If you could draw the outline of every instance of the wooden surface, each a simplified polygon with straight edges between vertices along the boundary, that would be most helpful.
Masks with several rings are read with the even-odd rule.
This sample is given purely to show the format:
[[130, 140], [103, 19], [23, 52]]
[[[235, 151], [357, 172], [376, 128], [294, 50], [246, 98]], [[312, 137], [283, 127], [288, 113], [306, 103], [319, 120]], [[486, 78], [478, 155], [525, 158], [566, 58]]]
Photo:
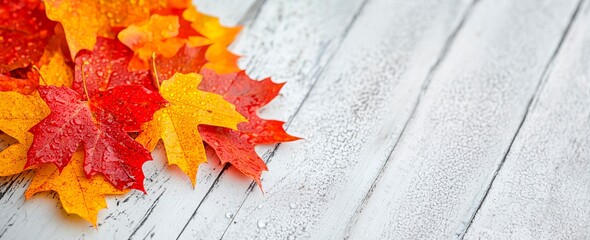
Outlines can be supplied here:
[[165, 156], [161, 147], [152, 154], [156, 160], [145, 165], [147, 195], [137, 192], [107, 199], [110, 207], [99, 214], [99, 229], [94, 229], [81, 219], [64, 213], [54, 194], [42, 194], [26, 202], [23, 195], [32, 173], [0, 179], [0, 239], [344, 239], [590, 239], [590, 2], [577, 0], [413, 0], [197, 0], [198, 9], [221, 17], [224, 24], [246, 26], [231, 49], [243, 57], [239, 63], [254, 78], [272, 76], [276, 82], [287, 82], [280, 96], [261, 112], [263, 117], [284, 120], [289, 133], [306, 138], [301, 141], [257, 148], [271, 170], [263, 174], [264, 194], [232, 169], [211, 163], [200, 167], [196, 189], [179, 171], [165, 167]]

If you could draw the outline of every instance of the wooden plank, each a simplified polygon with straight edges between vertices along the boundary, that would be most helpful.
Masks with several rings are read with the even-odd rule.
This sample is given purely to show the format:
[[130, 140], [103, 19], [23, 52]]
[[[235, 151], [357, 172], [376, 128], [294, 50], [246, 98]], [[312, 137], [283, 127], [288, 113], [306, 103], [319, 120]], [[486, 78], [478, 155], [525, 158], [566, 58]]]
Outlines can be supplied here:
[[[362, 201], [392, 149], [417, 100], [421, 88], [430, 70], [436, 63], [450, 37], [471, 5], [471, 1], [455, 0], [438, 1], [428, 0], [411, 1], [399, 0], [373, 0], [368, 3], [351, 29], [337, 53], [323, 72], [317, 76], [317, 82], [290, 125], [289, 130], [308, 139], [303, 141], [280, 145], [269, 163], [270, 173], [264, 175], [263, 184], [266, 191], [264, 195], [256, 188], [253, 192], [244, 190], [246, 185], [232, 179], [231, 175], [224, 175], [195, 213], [180, 239], [217, 239], [221, 237], [229, 239], [287, 239], [291, 238], [308, 239], [341, 238], [350, 219]], [[322, 28], [312, 34], [324, 34], [329, 28]], [[321, 13], [331, 13], [327, 7], [316, 10]], [[334, 4], [335, 9], [343, 1], [326, 1]], [[285, 67], [300, 68], [285, 63]]]
[[546, 83], [542, 86], [542, 90], [532, 107], [510, 151], [504, 164], [466, 235], [466, 239], [590, 239], [590, 233], [590, 101], [590, 31], [590, 6], [587, 2], [575, 23], [557, 58]]
[[[168, 212], [155, 217], [164, 220], [175, 217], [169, 212], [183, 211], [173, 205], [192, 204], [206, 194], [208, 188], [202, 187], [193, 190], [188, 180], [178, 171], [168, 171], [165, 165], [165, 156], [162, 149], [158, 148], [153, 154], [155, 161], [149, 162], [144, 165], [146, 179], [145, 184], [148, 196], [136, 191], [122, 197], [114, 197], [107, 200], [109, 209], [100, 213], [98, 220], [100, 224], [98, 229], [91, 228], [88, 223], [75, 216], [69, 216], [63, 212], [55, 194], [40, 194], [25, 203], [23, 194], [32, 176], [31, 172], [7, 178], [0, 178], [0, 238], [20, 239], [53, 238], [57, 237], [67, 239], [75, 238], [120, 239], [126, 239], [152, 215], [155, 206], [164, 202], [168, 204], [161, 204], [169, 207]], [[224, 13], [225, 22], [238, 22], [242, 17], [238, 13], [249, 15], [257, 11], [255, 5], [260, 3], [250, 0], [198, 0], [203, 5], [200, 9], [204, 11], [213, 11], [206, 13], [214, 14], [218, 11]], [[211, 185], [222, 168], [213, 164], [209, 164], [202, 167], [199, 171], [198, 186], [204, 186]], [[162, 229], [167, 226], [161, 225]], [[228, 19], [232, 17], [236, 19]]]
[[389, 159], [389, 163], [381, 175], [349, 234], [350, 239], [433, 239], [460, 238], [483, 198], [519, 127], [545, 70], [552, 60], [578, 6], [578, 1], [526, 0], [522, 1], [500, 0], [481, 0], [477, 5], [450, 50], [448, 56], [436, 71], [416, 112]]

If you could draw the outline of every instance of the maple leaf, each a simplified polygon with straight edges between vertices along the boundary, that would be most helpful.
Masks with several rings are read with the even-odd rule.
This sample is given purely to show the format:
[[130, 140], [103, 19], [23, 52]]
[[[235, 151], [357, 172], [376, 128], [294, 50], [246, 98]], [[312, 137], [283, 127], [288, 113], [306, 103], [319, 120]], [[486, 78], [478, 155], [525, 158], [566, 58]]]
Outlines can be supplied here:
[[[48, 17], [55, 21], [61, 22], [65, 30], [72, 58], [72, 60], [81, 49], [93, 49], [96, 42], [97, 37], [102, 37], [115, 38], [118, 29], [127, 27], [131, 24], [143, 21], [148, 19], [152, 10], [162, 8], [167, 6], [167, 2], [163, 0], [121, 1], [87, 0], [88, 1], [70, 0], [45, 0], [45, 4]], [[173, 5], [178, 4], [178, 1], [171, 1]]]
[[55, 34], [50, 38], [42, 56], [37, 65], [40, 66], [39, 73], [43, 77], [41, 83], [42, 85], [63, 86], [71, 87], [73, 79], [73, 72], [71, 59], [69, 57], [69, 52], [64, 32], [60, 24], [58, 24], [55, 29]]
[[[228, 51], [227, 48], [241, 29], [241, 27], [231, 28], [224, 27], [220, 24], [218, 19], [198, 12], [192, 5], [185, 9], [160, 9], [155, 12], [150, 21], [141, 25], [132, 25], [120, 32], [118, 38], [126, 45], [135, 51], [136, 55], [129, 65], [132, 70], [148, 69], [149, 61], [153, 53], [169, 58], [182, 46], [185, 45], [187, 49], [192, 49], [200, 47], [207, 47], [204, 59], [206, 60], [205, 67], [209, 68], [221, 73], [237, 72], [239, 69], [237, 63], [238, 56]], [[197, 68], [194, 72], [198, 72]]]
[[197, 88], [203, 77], [195, 73], [185, 74], [178, 73], [168, 80], [163, 82], [160, 88], [161, 95], [169, 102], [168, 106], [157, 111], [154, 115], [154, 119], [143, 126], [143, 130], [136, 140], [148, 149], [153, 150], [160, 139], [162, 139], [170, 165], [176, 165], [187, 174], [194, 186], [198, 166], [206, 161], [205, 148], [197, 130], [198, 125], [210, 125], [235, 129], [238, 123], [245, 121], [245, 118], [235, 111], [234, 106], [227, 102], [219, 95], [200, 91]]
[[45, 14], [45, 9], [43, 3], [38, 0], [15, 1], [11, 0], [0, 0], [0, 47], [0, 73], [5, 73], [18, 68], [24, 68], [36, 63], [42, 55], [48, 40], [52, 35], [54, 27], [56, 23], [49, 20]]
[[189, 38], [189, 45], [195, 47], [205, 45], [210, 45], [205, 56], [209, 62], [204, 66], [207, 68], [212, 69], [218, 73], [232, 73], [240, 70], [237, 63], [238, 56], [232, 53], [227, 49], [241, 30], [241, 27], [236, 27], [230, 28], [222, 26], [217, 18], [200, 13], [195, 7], [190, 6], [182, 13], [182, 17], [191, 23], [191, 27], [204, 36], [209, 41], [205, 41], [201, 38], [197, 36], [192, 39]]
[[27, 152], [33, 140], [33, 135], [27, 131], [50, 113], [49, 109], [37, 93], [29, 95], [25, 95], [15, 92], [0, 92], [0, 131], [1, 131], [18, 141], [0, 152], [0, 176], [7, 176], [19, 173], [23, 171], [26, 162]]
[[139, 130], [140, 125], [150, 120], [153, 113], [166, 102], [158, 93], [139, 86], [120, 86], [97, 94], [88, 101], [80, 94], [67, 87], [39, 87], [39, 93], [51, 110], [51, 114], [29, 130], [36, 136], [28, 153], [28, 161], [26, 166], [35, 166], [45, 163], [53, 163], [61, 170], [68, 164], [73, 154], [79, 146], [83, 145], [85, 156], [84, 168], [87, 176], [91, 177], [99, 173], [103, 174], [111, 183], [120, 189], [128, 187], [143, 190], [143, 177], [142, 166], [145, 161], [151, 160], [150, 153], [126, 134], [125, 130], [130, 131]]
[[80, 51], [75, 60], [75, 78], [72, 88], [80, 94], [85, 94], [84, 83], [89, 96], [92, 97], [100, 91], [104, 91], [118, 86], [127, 85], [140, 85], [155, 91], [156, 89], [149, 71], [145, 70], [135, 71], [129, 71], [127, 67], [133, 56], [133, 51], [116, 39], [110, 39], [99, 37], [92, 51], [84, 50]]
[[248, 122], [240, 123], [237, 131], [231, 129], [208, 126], [200, 126], [199, 130], [205, 142], [214, 149], [223, 164], [229, 163], [243, 173], [252, 178], [261, 186], [260, 181], [261, 172], [268, 170], [266, 165], [255, 151], [255, 145], [292, 141], [300, 139], [286, 133], [283, 128], [284, 122], [260, 119], [256, 114], [257, 110], [267, 104], [277, 96], [283, 84], [276, 84], [269, 78], [260, 81], [256, 81], [249, 78], [244, 71], [236, 73], [221, 75], [207, 69], [202, 69], [203, 80], [198, 89], [219, 94], [231, 103], [235, 104], [237, 111], [247, 118]]
[[207, 62], [205, 58], [205, 54], [207, 50], [208, 46], [200, 47], [191, 47], [185, 44], [179, 51], [176, 55], [170, 58], [166, 58], [159, 56], [155, 59], [155, 65], [158, 68], [153, 71], [158, 73], [158, 79], [161, 81], [166, 80], [170, 78], [176, 73], [181, 73], [186, 74], [188, 73], [199, 72], [200, 70]]
[[121, 195], [128, 192], [128, 190], [119, 190], [113, 186], [100, 175], [88, 179], [85, 175], [84, 170], [84, 152], [79, 150], [74, 153], [69, 164], [61, 170], [61, 174], [55, 166], [47, 164], [40, 167], [36, 172], [36, 174], [25, 193], [26, 199], [29, 199], [38, 192], [52, 191], [56, 192], [65, 211], [69, 214], [75, 214], [90, 222], [96, 227], [97, 225], [97, 215], [100, 210], [107, 207], [105, 199], [105, 195]]
[[[191, 37], [204, 37], [191, 26], [192, 23], [183, 18], [182, 15], [186, 8], [191, 5], [189, 4], [184, 7], [180, 8], [165, 8], [154, 10], [151, 14], [157, 14], [163, 16], [174, 16], [178, 17], [179, 25], [177, 38], [189, 39]], [[206, 43], [210, 45], [210, 42]]]
[[121, 42], [135, 51], [135, 56], [129, 64], [130, 70], [144, 70], [149, 69], [149, 61], [152, 57], [153, 52], [167, 58], [173, 57], [185, 43], [187, 39], [178, 38], [180, 25], [178, 16], [164, 16], [157, 14], [153, 14], [148, 21], [142, 24], [131, 25], [119, 33], [118, 37]]

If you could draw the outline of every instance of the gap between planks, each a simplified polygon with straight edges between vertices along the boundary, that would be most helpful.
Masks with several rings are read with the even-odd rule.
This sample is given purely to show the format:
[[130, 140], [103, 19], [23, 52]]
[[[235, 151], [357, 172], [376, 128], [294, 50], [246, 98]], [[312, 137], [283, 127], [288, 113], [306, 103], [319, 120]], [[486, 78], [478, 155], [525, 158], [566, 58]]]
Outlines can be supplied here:
[[[572, 21], [575, 17], [579, 9], [580, 5], [579, 0], [576, 8], [575, 2], [571, 1], [574, 3], [571, 9], [572, 11], [567, 13], [564, 17], [567, 17], [573, 13], [571, 19], [562, 18], [567, 21], [564, 21], [563, 28], [553, 36], [555, 36], [555, 45], [551, 46], [550, 51], [545, 51], [548, 53], [548, 57], [541, 63], [539, 71], [541, 79], [534, 82], [534, 84], [531, 84], [532, 90], [530, 96], [522, 100], [523, 106], [524, 117], [520, 114], [514, 119], [516, 124], [514, 131], [511, 131], [506, 140], [512, 140], [517, 135], [520, 128], [518, 123], [522, 124], [530, 108], [534, 98], [538, 93], [543, 84], [543, 79], [551, 65], [555, 56], [559, 50], [564, 38], [567, 33]], [[507, 141], [506, 150], [502, 151], [500, 158], [501, 161], [493, 167], [489, 167], [494, 170], [495, 174], [500, 169], [505, 158], [504, 154], [512, 144], [512, 141]], [[482, 190], [485, 190], [487, 185], [489, 188], [488, 181], [491, 186], [493, 181], [493, 177], [482, 185]], [[480, 199], [479, 205], [485, 199]], [[458, 234], [454, 236], [457, 237], [462, 234]], [[469, 211], [473, 214], [474, 215], [477, 213]], [[474, 205], [478, 204], [474, 200]], [[539, 79], [539, 77], [535, 77], [535, 79]]]
[[450, 48], [451, 48], [458, 34], [463, 27], [465, 22], [469, 19], [474, 8], [480, 0], [473, 0], [473, 1], [464, 14], [460, 22], [448, 38], [441, 52], [436, 61], [431, 67], [423, 84], [420, 92], [413, 107], [409, 117], [406, 121], [393, 147], [387, 156], [387, 158], [379, 170], [378, 174], [368, 191], [366, 193], [361, 205], [357, 209], [347, 225], [345, 232], [345, 238], [349, 239], [350, 232], [358, 219], [359, 215], [363, 210], [372, 194], [379, 180], [382, 176], [387, 165], [390, 161], [391, 156], [397, 147], [408, 126], [414, 117], [422, 99], [431, 81], [434, 74], [446, 57]]

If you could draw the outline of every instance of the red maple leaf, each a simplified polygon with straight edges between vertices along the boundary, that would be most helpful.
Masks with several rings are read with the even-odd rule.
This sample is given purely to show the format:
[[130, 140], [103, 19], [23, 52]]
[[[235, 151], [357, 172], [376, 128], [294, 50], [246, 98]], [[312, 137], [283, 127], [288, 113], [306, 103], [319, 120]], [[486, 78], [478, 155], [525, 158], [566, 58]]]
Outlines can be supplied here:
[[40, 95], [48, 105], [52, 113], [29, 131], [34, 134], [34, 141], [28, 153], [27, 167], [47, 163], [53, 163], [61, 170], [68, 164], [75, 151], [82, 145], [85, 153], [84, 170], [87, 176], [91, 177], [98, 173], [102, 174], [114, 185], [120, 189], [130, 187], [143, 191], [143, 182], [144, 176], [142, 170], [143, 163], [151, 159], [150, 153], [138, 143], [128, 136], [125, 130], [138, 130], [140, 125], [150, 120], [154, 112], [166, 102], [158, 93], [139, 86], [120, 86], [103, 92], [99, 92], [87, 102], [85, 96], [65, 87], [43, 86], [38, 88]]
[[79, 52], [75, 59], [75, 74], [72, 88], [83, 96], [84, 92], [84, 82], [90, 98], [100, 91], [104, 91], [118, 86], [129, 85], [140, 85], [152, 90], [156, 91], [150, 72], [146, 70], [132, 71], [128, 71], [128, 65], [133, 57], [134, 52], [118, 40], [99, 37], [93, 51], [83, 50]]
[[236, 106], [236, 110], [248, 119], [248, 122], [240, 123], [237, 131], [225, 128], [200, 125], [198, 129], [205, 142], [214, 149], [223, 164], [229, 163], [243, 173], [252, 178], [261, 186], [260, 181], [261, 172], [268, 170], [266, 165], [255, 151], [255, 145], [292, 141], [300, 139], [286, 133], [283, 128], [284, 122], [279, 121], [262, 119], [257, 116], [257, 110], [268, 103], [277, 96], [283, 84], [276, 84], [269, 78], [260, 81], [256, 81], [249, 78], [244, 71], [228, 74], [220, 75], [211, 70], [202, 69], [203, 80], [199, 86], [199, 89], [219, 94], [226, 100]]
[[22, 1], [6, 0], [0, 0], [0, 73], [4, 73], [19, 68], [27, 67], [38, 62], [42, 55], [49, 39], [53, 34], [56, 23], [46, 17], [44, 4], [39, 0], [26, 0]]
[[[140, 85], [157, 92], [152, 75], [148, 70], [129, 71], [128, 65], [133, 57], [134, 52], [118, 40], [99, 37], [93, 51], [83, 50], [79, 52], [75, 60], [75, 75], [72, 88], [80, 94], [84, 94], [84, 82], [90, 97], [93, 97], [97, 92], [111, 89], [118, 86], [131, 85]], [[155, 58], [155, 63], [160, 81], [168, 79], [178, 72], [185, 73], [198, 72], [207, 62], [205, 55], [208, 47], [195, 47], [183, 46], [176, 55], [170, 58], [166, 58], [159, 56]]]
[[200, 70], [207, 62], [205, 56], [208, 46], [200, 47], [192, 47], [185, 45], [180, 49], [176, 55], [170, 58], [166, 58], [159, 56], [156, 59], [156, 69], [160, 81], [166, 80], [172, 77], [176, 72], [185, 74], [195, 72], [199, 72]]

